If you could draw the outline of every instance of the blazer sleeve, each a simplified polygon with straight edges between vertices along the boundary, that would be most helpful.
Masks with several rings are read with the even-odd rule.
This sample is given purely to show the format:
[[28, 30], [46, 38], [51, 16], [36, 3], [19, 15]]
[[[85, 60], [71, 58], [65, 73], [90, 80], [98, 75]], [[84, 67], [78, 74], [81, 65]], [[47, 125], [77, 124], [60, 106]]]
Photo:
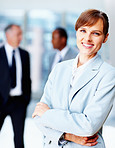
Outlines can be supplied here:
[[51, 128], [45, 127], [42, 125], [41, 121], [39, 116], [35, 116], [37, 117], [34, 117], [34, 121], [36, 125], [45, 137], [48, 137], [49, 141], [52, 140], [54, 144], [55, 143], [58, 147], [59, 145], [59, 140], [63, 133], [63, 132], [58, 131]]
[[109, 113], [112, 107], [113, 102], [115, 95], [115, 70], [112, 69], [112, 70], [107, 73], [100, 82], [94, 96], [93, 95], [92, 101], [91, 101], [85, 106], [84, 111], [80, 113], [74, 112], [70, 112], [69, 110], [55, 109], [56, 108], [53, 109], [51, 105], [51, 99], [50, 95], [51, 95], [52, 86], [56, 72], [56, 69], [50, 76], [46, 85], [43, 97], [42, 97], [41, 101], [47, 104], [51, 109], [45, 112], [42, 116], [40, 120], [41, 124], [45, 127], [46, 127], [62, 132], [71, 133], [80, 136], [91, 136], [97, 132], [101, 128]]
[[[36, 125], [40, 130], [44, 136], [48, 137], [48, 139], [53, 140], [53, 141], [58, 147], [59, 143], [59, 140], [63, 133], [63, 132], [57, 130], [51, 129], [53, 128], [46, 127], [43, 125], [41, 121], [42, 121], [41, 118], [42, 117], [37, 116], [35, 118], [34, 116], [34, 121]], [[52, 76], [52, 71], [51, 74], [50, 73], [49, 78], [47, 82], [45, 88], [45, 92], [47, 92], [43, 94], [41, 101], [48, 105], [52, 110], [52, 107], [50, 97], [51, 92], [52, 88], [52, 79], [50, 78], [54, 78]], [[46, 90], [48, 86], [48, 93]]]

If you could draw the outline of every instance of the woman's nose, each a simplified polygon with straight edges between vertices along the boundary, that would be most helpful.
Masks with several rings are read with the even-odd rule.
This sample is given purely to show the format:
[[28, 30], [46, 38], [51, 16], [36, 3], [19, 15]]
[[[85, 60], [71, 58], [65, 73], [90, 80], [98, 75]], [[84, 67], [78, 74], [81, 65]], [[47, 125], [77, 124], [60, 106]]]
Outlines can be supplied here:
[[91, 42], [92, 40], [91, 35], [92, 34], [88, 33], [85, 35], [85, 39], [87, 42]]

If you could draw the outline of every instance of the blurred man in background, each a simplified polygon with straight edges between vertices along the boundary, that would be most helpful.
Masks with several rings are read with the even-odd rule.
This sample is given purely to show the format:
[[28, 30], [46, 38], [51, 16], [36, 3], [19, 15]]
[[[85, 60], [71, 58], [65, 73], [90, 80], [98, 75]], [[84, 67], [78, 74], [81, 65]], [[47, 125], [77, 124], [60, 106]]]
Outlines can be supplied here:
[[15, 24], [9, 24], [5, 29], [6, 41], [5, 45], [0, 48], [0, 131], [7, 115], [9, 115], [11, 118], [12, 123], [14, 132], [14, 140], [15, 148], [24, 148], [23, 134], [24, 132], [24, 126], [26, 114], [27, 105], [29, 104], [31, 92], [31, 88], [30, 71], [30, 61], [28, 52], [20, 48], [19, 45], [22, 39], [22, 32], [21, 27]]
[[43, 69], [41, 70], [43, 71], [42, 78], [42, 82], [41, 87], [42, 91], [40, 92], [42, 92], [40, 96], [42, 96], [43, 90], [46, 82], [48, 78], [49, 74], [54, 67], [57, 63], [65, 61], [71, 59], [75, 58], [78, 53], [77, 48], [76, 50], [69, 47], [68, 47], [67, 43], [68, 37], [67, 33], [65, 29], [61, 27], [59, 27], [55, 29], [52, 33], [52, 44], [54, 49], [49, 56], [48, 61], [47, 59], [48, 65], [48, 67], [42, 66]]
[[66, 30], [64, 28], [58, 27], [60, 28], [57, 28], [53, 31], [52, 36], [52, 44], [54, 49], [56, 49], [56, 52], [50, 56], [50, 69], [52, 70], [55, 65], [60, 62], [71, 59], [75, 58], [78, 53], [77, 50], [70, 48], [67, 46], [67, 42], [68, 36]]

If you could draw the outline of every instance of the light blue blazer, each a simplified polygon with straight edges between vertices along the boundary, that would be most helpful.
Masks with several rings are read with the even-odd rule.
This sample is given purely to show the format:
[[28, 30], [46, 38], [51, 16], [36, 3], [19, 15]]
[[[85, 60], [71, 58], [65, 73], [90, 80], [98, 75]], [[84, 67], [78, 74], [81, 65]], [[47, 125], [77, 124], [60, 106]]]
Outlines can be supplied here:
[[[69, 100], [70, 86], [70, 81], [72, 76], [72, 72], [73, 60], [65, 61], [61, 63], [57, 64], [57, 65], [53, 70], [50, 75], [45, 87], [43, 95], [41, 101], [47, 104], [51, 109], [47, 111], [40, 117], [36, 116], [34, 119], [38, 127], [42, 132], [44, 136], [44, 147], [56, 148], [63, 147], [58, 145], [60, 136], [64, 133], [71, 133], [80, 136], [91, 136], [101, 129], [112, 107], [114, 96], [115, 98], [115, 68], [104, 62], [103, 61], [100, 56], [96, 56], [98, 57], [91, 63], [88, 66], [75, 85], [71, 91], [70, 98]], [[90, 147], [80, 145], [72, 142], [68, 142], [63, 148], [88, 148]], [[105, 148], [104, 142], [101, 133], [99, 132], [98, 144], [91, 148]]]
[[[52, 69], [52, 65], [53, 65], [56, 54], [57, 53], [56, 50], [53, 50], [50, 54], [48, 60], [47, 59], [47, 64], [44, 64], [42, 67], [42, 71], [44, 71], [44, 73], [42, 73], [42, 79], [41, 90], [42, 95], [43, 93], [44, 87], [48, 78], [49, 75]], [[69, 49], [62, 60], [63, 61], [64, 61], [68, 60], [73, 59], [77, 56], [78, 52], [77, 50], [70, 48]]]

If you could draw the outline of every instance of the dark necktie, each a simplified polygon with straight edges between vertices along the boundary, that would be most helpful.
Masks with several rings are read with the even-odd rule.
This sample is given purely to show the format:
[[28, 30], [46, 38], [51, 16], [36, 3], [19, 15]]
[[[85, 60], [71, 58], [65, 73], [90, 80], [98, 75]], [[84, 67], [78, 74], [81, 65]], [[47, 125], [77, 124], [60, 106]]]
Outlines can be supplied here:
[[15, 54], [15, 50], [13, 50], [12, 55], [12, 64], [10, 68], [11, 78], [11, 88], [15, 88], [16, 84], [16, 67]]

